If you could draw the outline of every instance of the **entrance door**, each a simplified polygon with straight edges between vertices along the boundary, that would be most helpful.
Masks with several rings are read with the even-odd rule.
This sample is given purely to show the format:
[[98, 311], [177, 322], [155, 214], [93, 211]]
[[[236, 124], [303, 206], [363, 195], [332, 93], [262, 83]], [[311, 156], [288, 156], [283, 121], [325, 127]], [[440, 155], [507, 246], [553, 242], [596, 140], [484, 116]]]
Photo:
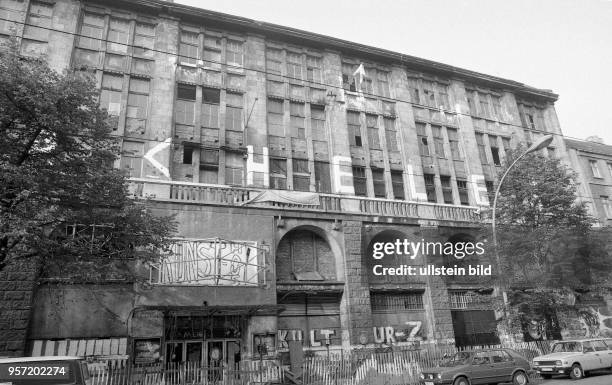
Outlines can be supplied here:
[[208, 377], [209, 381], [214, 382], [223, 380], [223, 369], [225, 365], [225, 356], [224, 341], [207, 341], [207, 357], [206, 366], [208, 370]]

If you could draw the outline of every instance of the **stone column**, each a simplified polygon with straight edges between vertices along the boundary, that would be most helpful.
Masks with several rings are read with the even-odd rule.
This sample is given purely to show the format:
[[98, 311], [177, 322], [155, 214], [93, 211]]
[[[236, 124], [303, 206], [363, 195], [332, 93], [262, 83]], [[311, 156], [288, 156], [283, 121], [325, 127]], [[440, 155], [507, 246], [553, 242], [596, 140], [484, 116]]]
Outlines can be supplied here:
[[372, 328], [372, 317], [369, 288], [367, 276], [367, 268], [365, 260], [362, 256], [362, 223], [358, 221], [344, 221], [342, 225], [344, 234], [345, 260], [345, 290], [341, 307], [346, 318], [343, 323], [343, 328], [348, 329], [350, 344], [355, 345], [360, 343], [359, 338], [360, 334], [367, 333], [369, 343], [373, 341]]

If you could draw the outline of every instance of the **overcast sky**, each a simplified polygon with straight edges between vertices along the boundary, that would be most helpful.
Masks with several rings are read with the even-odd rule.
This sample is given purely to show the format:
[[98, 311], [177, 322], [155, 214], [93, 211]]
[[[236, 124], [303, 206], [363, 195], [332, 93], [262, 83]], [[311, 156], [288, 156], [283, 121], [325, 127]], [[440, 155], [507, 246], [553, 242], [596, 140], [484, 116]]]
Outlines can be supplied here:
[[612, 0], [308, 0], [304, 1], [284, 0], [175, 0], [175, 2], [296, 28], [391, 50], [521, 82], [534, 87], [549, 89], [560, 95], [555, 107], [565, 136], [580, 138], [596, 135], [604, 139], [605, 143], [612, 146], [612, 99]]

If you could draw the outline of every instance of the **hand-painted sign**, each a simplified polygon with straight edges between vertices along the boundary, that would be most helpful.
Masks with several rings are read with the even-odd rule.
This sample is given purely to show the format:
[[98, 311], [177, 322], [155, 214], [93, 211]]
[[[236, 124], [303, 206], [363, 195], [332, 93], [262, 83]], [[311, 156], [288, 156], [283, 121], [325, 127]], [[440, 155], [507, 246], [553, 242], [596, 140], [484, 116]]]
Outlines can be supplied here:
[[374, 342], [380, 344], [384, 343], [388, 344], [400, 342], [407, 342], [422, 339], [422, 328], [421, 330], [422, 322], [420, 321], [407, 321], [404, 326], [402, 326], [395, 328], [391, 326], [381, 327], [373, 327], [374, 338]]
[[150, 283], [157, 284], [202, 285], [213, 286], [255, 286], [259, 284], [259, 273], [264, 268], [263, 263], [259, 261], [259, 250], [256, 242], [229, 241], [218, 239], [210, 240], [183, 240], [175, 242], [171, 248], [171, 253], [159, 263], [151, 266], [150, 275]]
[[[334, 341], [336, 332], [331, 329], [311, 329], [308, 334], [309, 347], [317, 347], [335, 345]], [[304, 334], [302, 330], [296, 329], [279, 329], [277, 333], [278, 349], [289, 349], [288, 341], [304, 341]]]

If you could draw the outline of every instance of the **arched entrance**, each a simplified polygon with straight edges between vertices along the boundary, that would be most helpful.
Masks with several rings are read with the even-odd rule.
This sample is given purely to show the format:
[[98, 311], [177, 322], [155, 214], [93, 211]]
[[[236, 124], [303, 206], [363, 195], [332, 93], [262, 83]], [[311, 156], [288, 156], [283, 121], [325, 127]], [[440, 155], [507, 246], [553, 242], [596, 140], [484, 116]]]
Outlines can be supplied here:
[[342, 341], [340, 307], [342, 291], [338, 289], [336, 259], [341, 257], [336, 255], [326, 239], [324, 230], [313, 226], [301, 226], [287, 232], [281, 239], [276, 250], [277, 303], [285, 309], [278, 315], [277, 328], [277, 346], [280, 353], [288, 351], [290, 341], [300, 341], [303, 348], [312, 351], [340, 348]]

